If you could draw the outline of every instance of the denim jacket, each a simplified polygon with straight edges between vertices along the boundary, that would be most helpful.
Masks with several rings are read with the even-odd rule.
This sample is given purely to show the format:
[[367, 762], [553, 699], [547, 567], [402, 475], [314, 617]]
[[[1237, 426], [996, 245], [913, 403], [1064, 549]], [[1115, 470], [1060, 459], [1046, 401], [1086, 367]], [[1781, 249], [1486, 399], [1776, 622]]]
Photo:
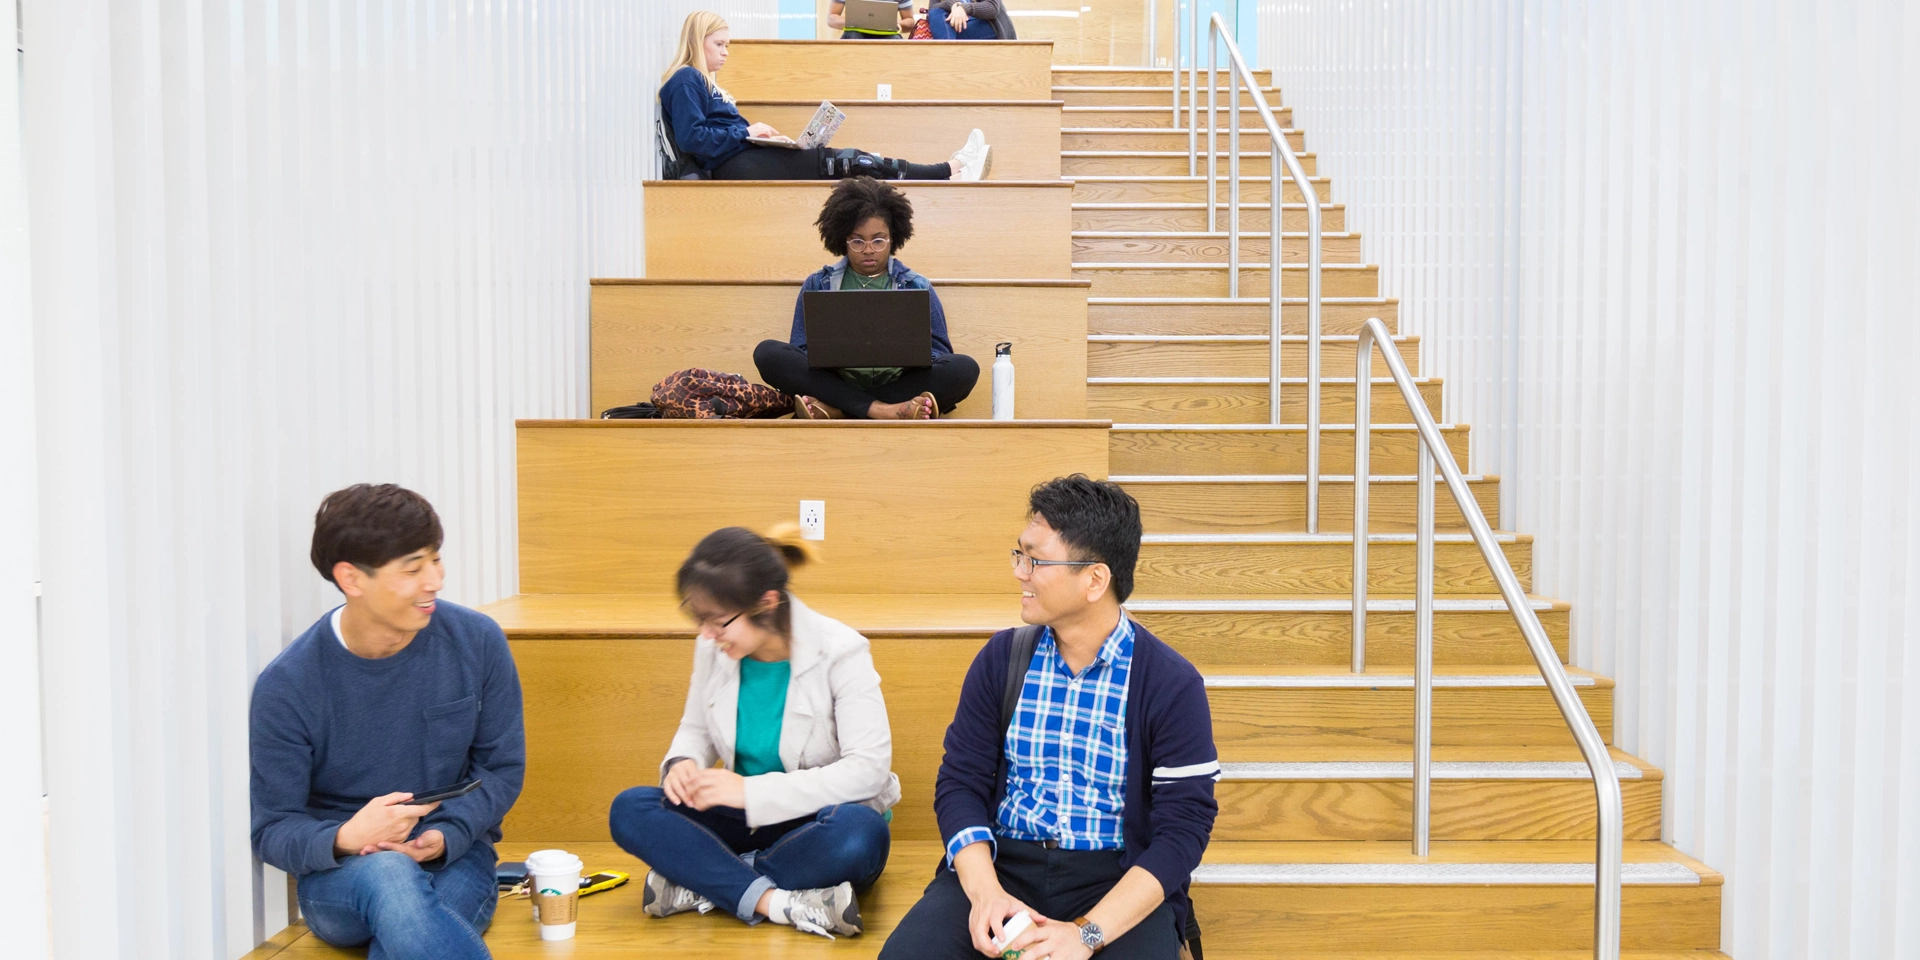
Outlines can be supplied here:
[[[926, 290], [930, 293], [931, 313], [932, 357], [937, 360], [954, 352], [950, 343], [942, 304], [928, 279], [910, 269], [896, 258], [890, 258], [889, 267], [892, 289], [909, 289]], [[808, 276], [803, 283], [800, 293], [838, 290], [849, 261], [843, 256], [837, 261]], [[789, 343], [804, 352], [807, 347], [804, 320], [804, 296], [797, 296]]]

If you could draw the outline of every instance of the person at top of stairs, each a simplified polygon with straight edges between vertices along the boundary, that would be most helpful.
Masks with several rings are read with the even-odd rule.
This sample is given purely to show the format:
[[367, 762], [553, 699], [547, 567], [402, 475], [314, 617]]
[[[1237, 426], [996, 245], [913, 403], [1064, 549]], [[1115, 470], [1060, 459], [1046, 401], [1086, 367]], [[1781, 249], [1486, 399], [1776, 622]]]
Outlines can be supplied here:
[[929, 26], [933, 39], [988, 40], [1009, 40], [1018, 39], [1012, 18], [1001, 0], [933, 0], [928, 11]]
[[[881, 960], [999, 956], [1002, 947], [1053, 960], [1083, 960], [1099, 951], [1116, 957], [1175, 960], [1189, 926], [1188, 885], [1208, 842], [1218, 809], [1213, 786], [1220, 772], [1206, 690], [1197, 668], [1124, 613], [1143, 536], [1139, 505], [1117, 485], [1076, 475], [1040, 484], [1030, 494], [1029, 521], [1011, 558], [1021, 593], [1021, 618], [1033, 627], [998, 632], [977, 655], [967, 673], [946, 739], [933, 800], [947, 855], [919, 902], [909, 910], [881, 952]], [[1025, 911], [1036, 926], [1000, 945], [1007, 920]]]
[[665, 128], [676, 152], [691, 158], [715, 180], [802, 180], [833, 179], [861, 175], [890, 179], [978, 181], [986, 176], [992, 151], [977, 128], [945, 163], [924, 164], [880, 156], [855, 149], [834, 149], [823, 146], [792, 150], [792, 144], [751, 147], [749, 138], [767, 140], [782, 136], [766, 123], [748, 123], [737, 110], [732, 97], [713, 79], [728, 59], [729, 27], [717, 13], [696, 10], [685, 19], [675, 59], [663, 75], [658, 97]]
[[[310, 556], [318, 572], [342, 592], [344, 603], [314, 623], [267, 666], [254, 686], [249, 719], [252, 843], [256, 856], [295, 878], [300, 911], [315, 936], [342, 947], [372, 944], [372, 955], [390, 960], [483, 960], [491, 955], [481, 938], [496, 911], [495, 852], [503, 820], [520, 795], [526, 767], [521, 685], [502, 627], [487, 615], [441, 600], [443, 528], [432, 506], [421, 495], [392, 484], [358, 484], [329, 494], [316, 514]], [[440, 802], [413, 802], [453, 783], [465, 790]]]
[[913, 0], [895, 0], [898, 11], [898, 28], [890, 32], [848, 27], [844, 0], [831, 0], [827, 16], [829, 28], [843, 30], [841, 39], [898, 39], [912, 31], [916, 20]]
[[718, 906], [750, 924], [765, 919], [827, 937], [858, 935], [862, 928], [855, 892], [870, 887], [884, 870], [891, 842], [884, 815], [900, 798], [899, 778], [892, 773], [891, 727], [867, 640], [854, 630], [805, 606], [788, 592], [790, 569], [814, 557], [794, 524], [764, 536], [740, 527], [723, 528], [702, 539], [678, 570], [676, 587], [684, 609], [698, 625], [693, 674], [682, 718], [661, 768], [661, 785], [629, 788], [614, 799], [608, 819], [616, 843], [655, 868], [644, 879], [643, 911], [656, 918]]
[[[953, 352], [941, 303], [930, 282], [892, 256], [913, 236], [912, 207], [907, 197], [887, 183], [863, 177], [844, 180], [832, 191], [816, 222], [824, 247], [842, 258], [805, 278], [795, 305], [789, 342], [765, 340], [754, 349], [754, 361], [764, 383], [795, 396], [794, 416], [798, 419], [869, 419], [928, 420], [951, 411], [972, 392], [980, 371], [974, 358]], [[878, 367], [823, 369], [809, 367], [804, 319], [805, 293], [836, 290], [893, 290], [897, 289], [927, 290], [931, 304], [931, 365], [917, 368]]]

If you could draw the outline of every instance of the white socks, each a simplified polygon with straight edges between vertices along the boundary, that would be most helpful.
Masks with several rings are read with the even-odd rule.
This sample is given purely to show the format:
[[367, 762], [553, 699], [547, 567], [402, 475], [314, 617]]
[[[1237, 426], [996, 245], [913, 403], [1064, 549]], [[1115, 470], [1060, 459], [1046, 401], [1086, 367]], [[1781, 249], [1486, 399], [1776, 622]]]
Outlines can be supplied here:
[[790, 911], [792, 896], [790, 892], [785, 890], [776, 888], [770, 892], [767, 915], [768, 919], [776, 923], [787, 925], [791, 925]]

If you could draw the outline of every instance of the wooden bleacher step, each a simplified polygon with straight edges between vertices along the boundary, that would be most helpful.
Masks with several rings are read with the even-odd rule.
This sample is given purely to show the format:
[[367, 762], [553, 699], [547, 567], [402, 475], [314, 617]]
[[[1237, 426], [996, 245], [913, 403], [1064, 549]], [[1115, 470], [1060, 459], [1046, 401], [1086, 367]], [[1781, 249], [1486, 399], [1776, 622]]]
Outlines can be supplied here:
[[[1189, 156], [1183, 138], [1177, 150], [1075, 148], [1063, 145], [1061, 156], [1061, 175], [1069, 178], [1092, 175], [1175, 176], [1188, 174]], [[1240, 163], [1243, 177], [1267, 177], [1269, 173], [1269, 153], [1263, 150], [1246, 149], [1244, 143]], [[1317, 154], [1295, 152], [1304, 172], [1310, 178], [1317, 175]], [[1225, 176], [1227, 157], [1224, 144], [1218, 153], [1221, 175]], [[1200, 176], [1204, 177], [1206, 151], [1202, 146]]]
[[[1189, 137], [1186, 129], [1138, 127], [1067, 127], [1060, 130], [1062, 151], [1141, 152], [1179, 152], [1183, 158], [1188, 154]], [[1249, 143], [1247, 129], [1242, 129], [1242, 176], [1248, 172], [1247, 157], [1266, 156], [1272, 143], [1262, 127], [1261, 132]], [[1215, 135], [1213, 155], [1217, 157], [1223, 174], [1231, 157], [1226, 131], [1218, 130]], [[1306, 150], [1304, 131], [1284, 128], [1282, 132], [1292, 150], [1299, 154]], [[1204, 125], [1198, 129], [1196, 139], [1203, 171], [1209, 151]], [[1310, 175], [1314, 172], [1303, 160], [1302, 164]]]
[[[1364, 675], [1336, 666], [1240, 674], [1204, 673], [1221, 761], [1276, 762], [1301, 749], [1412, 747], [1413, 674], [1404, 668], [1370, 667]], [[1572, 748], [1575, 744], [1536, 666], [1435, 667], [1433, 699], [1433, 744], [1466, 747], [1548, 746]], [[1570, 680], [1585, 707], [1605, 736], [1612, 730], [1613, 680], [1569, 667]]]
[[[1304, 425], [1226, 424], [1149, 424], [1117, 422], [1109, 434], [1109, 458], [1113, 473], [1161, 475], [1299, 474], [1305, 471], [1306, 429]], [[1369, 452], [1370, 470], [1378, 474], [1406, 474], [1417, 469], [1414, 456], [1416, 435], [1411, 423], [1391, 424], [1376, 420], [1370, 432]], [[1319, 464], [1323, 473], [1353, 471], [1354, 433], [1352, 424], [1323, 423]], [[1470, 431], [1466, 425], [1440, 424], [1439, 428], [1457, 464], [1465, 471]]]
[[[1177, 124], [1171, 110], [1170, 94], [1157, 105], [1148, 104], [1133, 88], [1080, 88], [1066, 87], [1054, 89], [1054, 98], [1064, 104], [1063, 124], [1070, 128], [1107, 128], [1174, 129], [1184, 131], [1189, 120], [1184, 104]], [[1256, 129], [1264, 129], [1257, 107], [1252, 105], [1250, 96], [1242, 89], [1240, 118], [1243, 134]], [[1216, 135], [1223, 135], [1231, 121], [1228, 103], [1228, 92], [1223, 88], [1216, 94], [1218, 106], [1214, 116]], [[1269, 94], [1269, 107], [1284, 130], [1293, 126], [1291, 107], [1275, 107]], [[1196, 129], [1204, 135], [1208, 123], [1206, 93], [1203, 87], [1200, 99], [1200, 123]]]
[[[1411, 841], [1413, 764], [1400, 747], [1358, 748], [1291, 750], [1284, 760], [1224, 763], [1216, 793], [1221, 811], [1213, 832], [1214, 841]], [[1432, 837], [1436, 840], [1591, 840], [1594, 835], [1594, 794], [1590, 770], [1576, 750], [1545, 748], [1440, 747], [1432, 764]], [[1626, 839], [1659, 840], [1661, 817], [1661, 771], [1615, 749], [1613, 767], [1622, 784], [1626, 808]]]
[[[1148, 232], [1134, 231], [1076, 231], [1073, 235], [1073, 258], [1076, 263], [1087, 262], [1118, 263], [1211, 262], [1226, 263], [1231, 255], [1230, 238], [1226, 232], [1192, 231]], [[1364, 263], [1359, 235], [1350, 233], [1336, 233], [1322, 236], [1322, 264], [1355, 264]], [[1243, 263], [1270, 264], [1271, 249], [1267, 232], [1244, 232], [1240, 238], [1240, 256]], [[1309, 238], [1304, 234], [1282, 234], [1282, 263], [1306, 264], [1310, 255]]]
[[[1168, 87], [1122, 86], [1099, 86], [1055, 83], [1050, 92], [1051, 98], [1062, 101], [1071, 109], [1095, 110], [1116, 108], [1144, 110], [1165, 115], [1169, 124], [1173, 124], [1171, 91]], [[1284, 115], [1289, 126], [1291, 118], [1290, 108], [1278, 106], [1281, 101], [1279, 88], [1262, 87], [1261, 92], [1279, 120]], [[1223, 83], [1215, 89], [1217, 101], [1220, 106], [1220, 119], [1224, 124], [1229, 92], [1227, 85]], [[1183, 82], [1180, 125], [1187, 122], [1186, 88]], [[1241, 94], [1243, 110], [1252, 110], [1250, 94], [1242, 87]], [[1206, 86], [1201, 86], [1202, 129], [1205, 123]], [[1243, 122], [1254, 119], [1243, 116]]]
[[[1279, 533], [1305, 530], [1305, 475], [1115, 475], [1110, 477], [1138, 500], [1147, 529], [1159, 533]], [[1418, 482], [1414, 475], [1375, 474], [1370, 480], [1369, 529], [1374, 532], [1403, 532], [1415, 530]], [[1323, 474], [1320, 486], [1320, 529], [1329, 532], [1351, 531], [1354, 481], [1351, 475]], [[1435, 529], [1466, 530], [1465, 520], [1442, 482], [1435, 481]], [[1498, 515], [1499, 479], [1471, 474], [1465, 477], [1482, 512]]]
[[[1087, 369], [1090, 376], [1258, 376], [1270, 372], [1270, 336], [1263, 334], [1229, 334], [1170, 336], [1146, 334], [1099, 334], [1087, 336]], [[1351, 377], [1355, 371], [1357, 336], [1323, 335], [1321, 339], [1321, 375]], [[1308, 337], [1304, 334], [1282, 334], [1282, 376], [1305, 377], [1308, 367]], [[1392, 340], [1412, 374], [1419, 375], [1420, 341], [1418, 337], [1396, 336]], [[1388, 366], [1378, 350], [1374, 351], [1372, 370], [1374, 376], [1389, 376]]]
[[[1267, 376], [1248, 377], [1089, 377], [1088, 404], [1089, 416], [1127, 423], [1170, 423], [1267, 424], [1271, 394]], [[1355, 379], [1323, 377], [1321, 381], [1321, 422], [1352, 423], [1354, 413]], [[1412, 422], [1405, 399], [1390, 378], [1374, 378], [1369, 386], [1371, 413], [1374, 419], [1398, 423]], [[1306, 423], [1305, 377], [1281, 378], [1281, 419], [1283, 423]], [[1442, 382], [1437, 378], [1416, 378], [1415, 385], [1431, 412], [1438, 418]]]
[[734, 38], [730, 59], [717, 78], [737, 100], [790, 99], [848, 101], [873, 100], [879, 83], [890, 84], [894, 100], [989, 101], [1000, 100], [1053, 101], [1052, 43], [1041, 41], [1018, 41], [983, 44], [915, 44], [851, 46], [836, 40], [767, 40]]
[[[1270, 333], [1270, 306], [1261, 289], [1260, 295], [1232, 299], [1221, 297], [1088, 297], [1089, 334], [1097, 335], [1237, 335]], [[1321, 307], [1322, 335], [1356, 335], [1368, 318], [1381, 318], [1391, 331], [1397, 331], [1398, 301], [1392, 298], [1368, 297], [1324, 297]], [[1304, 297], [1283, 296], [1282, 308], [1282, 335], [1307, 334], [1308, 306]]]
[[[1287, 667], [1350, 668], [1351, 596], [1248, 595], [1201, 598], [1140, 595], [1129, 599], [1128, 612], [1204, 670], [1223, 674]], [[1448, 667], [1529, 666], [1533, 661], [1503, 600], [1495, 596], [1436, 596], [1434, 603], [1435, 663]], [[1405, 596], [1371, 596], [1367, 602], [1367, 661], [1373, 667], [1407, 669], [1412, 664], [1415, 628], [1412, 599]], [[1564, 664], [1569, 657], [1570, 607], [1563, 602], [1534, 597], [1529, 601]]]
[[[1143, 593], [1200, 597], [1260, 593], [1351, 594], [1353, 583], [1352, 533], [1145, 534], [1136, 573], [1137, 588]], [[1435, 537], [1435, 594], [1491, 594], [1499, 590], [1469, 534], [1441, 533]], [[1414, 539], [1411, 533], [1369, 533], [1369, 589], [1410, 595], [1414, 588]], [[1531, 535], [1498, 533], [1494, 534], [1524, 588], [1531, 589]]]
[[[1167, 231], [1200, 231], [1209, 229], [1203, 189], [1201, 199], [1195, 202], [1104, 202], [1072, 203], [1071, 222], [1072, 230]], [[1241, 226], [1244, 231], [1267, 230], [1271, 223], [1269, 207], [1264, 203], [1242, 203]], [[1306, 208], [1302, 205], [1283, 204], [1282, 227], [1284, 232], [1305, 232], [1308, 228]], [[1345, 231], [1345, 207], [1339, 204], [1323, 203], [1322, 234]], [[1227, 214], [1222, 212], [1218, 222], [1224, 227]]]
[[[1229, 263], [1223, 262], [1125, 262], [1121, 263], [1075, 262], [1072, 267], [1072, 277], [1092, 281], [1092, 297], [1162, 297], [1225, 298], [1229, 295]], [[1377, 265], [1330, 263], [1323, 260], [1321, 275], [1322, 297], [1361, 298], [1378, 297], [1379, 286]], [[1239, 270], [1240, 292], [1245, 295], [1267, 294], [1271, 269], [1269, 263], [1243, 258]], [[1309, 269], [1306, 264], [1282, 263], [1282, 297], [1305, 297], [1308, 289]]]
[[[1198, 176], [1189, 176], [1184, 173], [1158, 176], [1133, 175], [1083, 176], [1075, 178], [1073, 201], [1077, 203], [1205, 203], [1207, 176], [1203, 165]], [[1257, 202], [1264, 213], [1271, 194], [1271, 178], [1242, 175], [1240, 199], [1243, 205]], [[1216, 202], [1225, 205], [1231, 198], [1231, 185], [1224, 165], [1215, 170]], [[1304, 198], [1297, 185], [1288, 178], [1282, 178], [1282, 206], [1304, 204]], [[1310, 181], [1325, 210], [1332, 195], [1331, 178], [1310, 176]], [[1242, 232], [1265, 232], [1270, 224], [1263, 220]], [[1223, 208], [1219, 228], [1223, 233], [1228, 222]], [[1323, 237], [1331, 230], [1323, 221]]]
[[[1155, 68], [1131, 66], [1055, 66], [1051, 74], [1053, 86], [1125, 87], [1150, 89], [1171, 87], [1173, 70], [1166, 67]], [[1256, 82], [1278, 95], [1278, 89], [1272, 87], [1272, 72], [1269, 68], [1252, 70]], [[1213, 75], [1216, 84], [1224, 90], [1229, 81], [1229, 73], [1225, 70], [1216, 70]], [[1191, 72], [1197, 76], [1203, 93], [1208, 80], [1208, 71], [1203, 68]], [[1190, 73], [1184, 67], [1180, 71], [1183, 93]]]

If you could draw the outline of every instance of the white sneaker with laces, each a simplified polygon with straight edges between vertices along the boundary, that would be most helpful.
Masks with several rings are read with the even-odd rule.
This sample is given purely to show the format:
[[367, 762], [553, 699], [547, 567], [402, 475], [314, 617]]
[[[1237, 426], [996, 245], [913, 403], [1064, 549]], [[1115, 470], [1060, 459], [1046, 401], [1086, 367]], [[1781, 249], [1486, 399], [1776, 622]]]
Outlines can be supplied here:
[[668, 880], [656, 871], [649, 871], [644, 882], [643, 911], [652, 917], [661, 918], [696, 909], [703, 914], [715, 909], [708, 899]]
[[837, 936], [856, 936], [862, 932], [859, 906], [850, 883], [843, 883], [835, 887], [790, 891], [788, 916], [795, 929], [833, 939]]
[[971, 131], [965, 144], [951, 156], [949, 161], [953, 181], [980, 181], [987, 176], [991, 168], [991, 146], [985, 143], [983, 131], [976, 128]]

